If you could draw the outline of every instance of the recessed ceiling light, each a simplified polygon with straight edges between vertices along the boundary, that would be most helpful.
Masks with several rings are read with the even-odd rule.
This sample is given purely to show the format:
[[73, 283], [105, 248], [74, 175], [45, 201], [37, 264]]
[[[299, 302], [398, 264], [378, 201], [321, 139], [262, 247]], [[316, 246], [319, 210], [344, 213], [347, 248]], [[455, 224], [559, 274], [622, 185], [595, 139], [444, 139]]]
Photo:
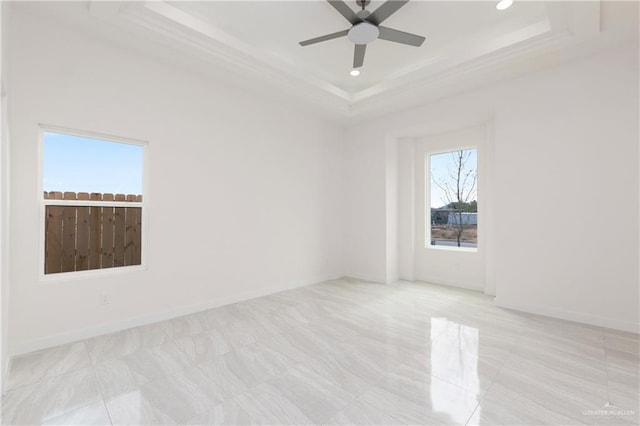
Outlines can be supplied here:
[[360, 71], [356, 69], [354, 69], [350, 71], [350, 75], [354, 77], [360, 75]]
[[496, 5], [496, 9], [499, 10], [504, 10], [508, 8], [513, 5], [513, 0], [500, 0]]

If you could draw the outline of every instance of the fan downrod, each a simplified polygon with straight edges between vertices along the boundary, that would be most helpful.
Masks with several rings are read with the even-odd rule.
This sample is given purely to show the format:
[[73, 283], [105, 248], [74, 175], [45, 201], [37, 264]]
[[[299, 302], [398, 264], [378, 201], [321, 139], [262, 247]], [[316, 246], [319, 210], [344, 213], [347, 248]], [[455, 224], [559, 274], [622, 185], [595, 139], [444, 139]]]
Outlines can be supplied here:
[[366, 6], [367, 6], [370, 4], [370, 0], [356, 0], [356, 4], [364, 10]]

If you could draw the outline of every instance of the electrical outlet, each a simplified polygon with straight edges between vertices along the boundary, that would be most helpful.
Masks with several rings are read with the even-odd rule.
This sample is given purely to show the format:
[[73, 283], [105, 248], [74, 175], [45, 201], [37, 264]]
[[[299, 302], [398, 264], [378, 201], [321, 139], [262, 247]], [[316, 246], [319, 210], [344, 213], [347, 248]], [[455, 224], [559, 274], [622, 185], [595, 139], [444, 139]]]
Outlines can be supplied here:
[[110, 302], [110, 298], [108, 294], [104, 293], [100, 295], [99, 301], [100, 305], [108, 305]]

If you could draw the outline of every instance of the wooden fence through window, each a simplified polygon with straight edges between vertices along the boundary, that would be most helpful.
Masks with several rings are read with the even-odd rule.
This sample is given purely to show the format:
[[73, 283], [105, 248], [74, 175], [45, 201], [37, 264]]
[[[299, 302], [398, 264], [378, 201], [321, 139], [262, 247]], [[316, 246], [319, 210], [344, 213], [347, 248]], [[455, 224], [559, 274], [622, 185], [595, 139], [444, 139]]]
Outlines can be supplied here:
[[106, 193], [44, 192], [44, 198], [50, 200], [85, 200], [95, 202], [89, 205], [45, 205], [45, 274], [108, 268], [141, 264], [142, 209], [138, 206], [114, 206], [95, 203], [96, 201], [115, 202], [142, 202], [142, 195], [110, 194]]

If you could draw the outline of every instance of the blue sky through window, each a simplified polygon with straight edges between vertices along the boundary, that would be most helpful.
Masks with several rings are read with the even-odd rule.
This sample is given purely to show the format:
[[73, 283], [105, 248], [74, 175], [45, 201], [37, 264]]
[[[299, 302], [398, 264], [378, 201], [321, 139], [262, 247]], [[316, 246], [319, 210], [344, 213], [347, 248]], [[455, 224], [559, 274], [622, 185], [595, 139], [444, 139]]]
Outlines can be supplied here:
[[97, 192], [101, 193], [142, 194], [143, 176], [143, 147], [138, 145], [107, 141], [98, 139], [50, 132], [44, 132], [43, 153], [43, 191]]

